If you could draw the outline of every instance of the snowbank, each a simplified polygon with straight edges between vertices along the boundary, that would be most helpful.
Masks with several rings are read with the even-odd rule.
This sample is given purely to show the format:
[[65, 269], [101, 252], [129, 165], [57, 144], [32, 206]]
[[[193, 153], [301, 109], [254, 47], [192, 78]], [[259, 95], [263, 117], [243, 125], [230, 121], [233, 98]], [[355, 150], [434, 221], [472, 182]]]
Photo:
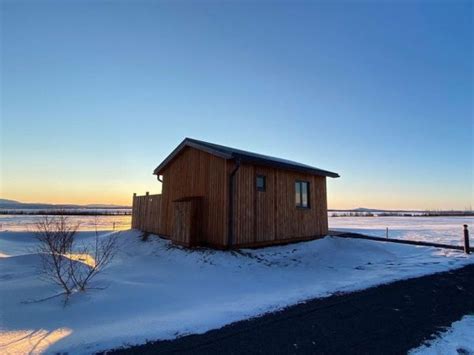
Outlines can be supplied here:
[[450, 328], [435, 338], [434, 340], [430, 341], [416, 349], [411, 350], [409, 355], [427, 355], [432, 354], [447, 355], [470, 354], [474, 354], [474, 315], [470, 315], [464, 317], [459, 321], [453, 323]]
[[[120, 232], [120, 251], [108, 269], [96, 279], [93, 286], [106, 288], [75, 294], [65, 307], [60, 297], [41, 302], [23, 303], [27, 301], [45, 298], [59, 292], [55, 287], [40, 280], [37, 275], [38, 257], [34, 252], [35, 239], [31, 233], [0, 232], [0, 308], [0, 352], [21, 351], [89, 353], [123, 345], [143, 343], [147, 340], [171, 339], [184, 334], [202, 332], [312, 298], [326, 296], [335, 292], [356, 290], [400, 279], [414, 277], [458, 267], [474, 262], [474, 256], [468, 257], [457, 251], [330, 237], [310, 242], [238, 252], [228, 252], [203, 249], [191, 251], [173, 246], [167, 241], [154, 236], [144, 243], [136, 231]], [[92, 232], [80, 232], [79, 239], [85, 243], [93, 237]]]

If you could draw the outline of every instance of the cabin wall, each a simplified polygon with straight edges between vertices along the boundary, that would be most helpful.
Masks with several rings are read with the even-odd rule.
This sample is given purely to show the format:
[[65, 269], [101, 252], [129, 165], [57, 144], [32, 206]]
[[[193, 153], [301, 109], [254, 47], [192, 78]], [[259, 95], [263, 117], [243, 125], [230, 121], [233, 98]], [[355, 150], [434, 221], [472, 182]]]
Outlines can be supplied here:
[[[234, 246], [250, 246], [267, 245], [313, 238], [327, 234], [328, 230], [326, 186], [326, 178], [307, 174], [266, 167], [242, 164], [235, 177], [234, 217], [233, 234]], [[295, 180], [310, 181], [310, 209], [295, 207]], [[264, 175], [266, 179], [266, 188], [265, 192], [256, 190], [256, 175]]]
[[[243, 163], [235, 173], [233, 203], [233, 247], [253, 247], [310, 239], [328, 234], [326, 178], [308, 174]], [[173, 236], [173, 228], [175, 208], [174, 201], [190, 197], [202, 197], [199, 210], [201, 214], [200, 235], [196, 243], [221, 248], [227, 247], [229, 221], [228, 217], [229, 185], [229, 178], [236, 165], [235, 161], [221, 158], [188, 146], [162, 171], [163, 183], [159, 221], [159, 234], [169, 237]], [[304, 209], [295, 207], [295, 180], [310, 181], [310, 209]], [[266, 191], [256, 191], [256, 175], [264, 175], [266, 179]]]
[[226, 173], [226, 160], [202, 151], [193, 148], [187, 147], [171, 162], [162, 173], [163, 178], [161, 216], [162, 225], [160, 234], [170, 237], [172, 233], [174, 220], [174, 210], [173, 201], [188, 197], [202, 197], [201, 204], [201, 235], [198, 243], [225, 247], [227, 232], [227, 213], [228, 177]]

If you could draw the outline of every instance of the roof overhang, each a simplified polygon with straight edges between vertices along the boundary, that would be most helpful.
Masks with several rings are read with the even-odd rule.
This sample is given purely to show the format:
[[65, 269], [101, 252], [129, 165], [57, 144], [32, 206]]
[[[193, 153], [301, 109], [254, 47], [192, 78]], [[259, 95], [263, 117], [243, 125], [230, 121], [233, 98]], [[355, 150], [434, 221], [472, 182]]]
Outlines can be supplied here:
[[213, 155], [218, 156], [225, 159], [231, 159], [232, 155], [201, 145], [186, 138], [177, 146], [153, 172], [154, 175], [159, 175], [164, 168], [186, 147], [191, 147], [203, 151], [205, 151]]
[[276, 158], [264, 156], [259, 154], [247, 152], [196, 140], [188, 138], [185, 138], [165, 159], [153, 172], [154, 175], [160, 175], [165, 167], [180, 154], [181, 151], [187, 147], [191, 147], [228, 160], [234, 159], [246, 163], [272, 167], [287, 170], [302, 172], [315, 175], [335, 178], [340, 177], [339, 174], [330, 171], [324, 170], [309, 166]]

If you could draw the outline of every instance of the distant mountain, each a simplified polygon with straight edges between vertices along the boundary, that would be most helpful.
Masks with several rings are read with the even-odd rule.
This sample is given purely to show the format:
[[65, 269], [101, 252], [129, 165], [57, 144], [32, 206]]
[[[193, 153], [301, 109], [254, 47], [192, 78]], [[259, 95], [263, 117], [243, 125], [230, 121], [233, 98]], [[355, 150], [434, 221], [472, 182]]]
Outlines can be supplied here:
[[357, 212], [384, 212], [387, 210], [376, 209], [368, 208], [358, 207], [360, 208], [356, 208], [350, 211]]
[[58, 210], [63, 209], [91, 209], [95, 208], [102, 209], [113, 209], [130, 208], [130, 206], [126, 206], [110, 204], [89, 204], [85, 205], [65, 204], [59, 204], [37, 203], [25, 203], [13, 200], [4, 199], [0, 199], [0, 208], [5, 209], [54, 209]]
[[375, 210], [370, 208], [358, 207], [360, 208], [351, 209], [351, 211], [356, 212], [371, 212]]
[[88, 205], [84, 205], [81, 207], [92, 208], [129, 208], [132, 206], [125, 206], [110, 204], [86, 204]]
[[421, 212], [417, 210], [400, 210], [402, 209], [396, 210], [381, 209], [358, 207], [360, 208], [348, 209], [328, 209], [328, 211], [335, 212], [352, 212], [373, 213], [394, 212]]
[[5, 199], [0, 199], [0, 204], [21, 204], [21, 202], [13, 200]]

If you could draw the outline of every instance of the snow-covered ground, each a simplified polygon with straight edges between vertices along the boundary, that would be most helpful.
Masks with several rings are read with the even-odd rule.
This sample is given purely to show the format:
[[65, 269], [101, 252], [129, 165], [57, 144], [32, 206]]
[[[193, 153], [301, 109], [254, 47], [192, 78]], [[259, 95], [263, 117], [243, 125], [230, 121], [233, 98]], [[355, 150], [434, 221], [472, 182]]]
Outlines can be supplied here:
[[[96, 229], [96, 225], [98, 230], [121, 230], [130, 229], [131, 225], [131, 215], [101, 215], [97, 216], [87, 215], [71, 215], [66, 217], [71, 223], [79, 225], [79, 230], [84, 231], [92, 231]], [[44, 217], [43, 215], [0, 215], [0, 231], [34, 231], [37, 223], [41, 221]]]
[[[457, 251], [333, 237], [302, 243], [236, 252], [217, 251], [204, 249], [192, 251], [171, 246], [168, 241], [152, 236], [148, 242], [141, 241], [137, 231], [125, 231], [120, 233], [119, 253], [110, 266], [95, 279], [93, 286], [103, 288], [73, 295], [65, 307], [61, 298], [54, 298], [41, 302], [29, 302], [56, 294], [60, 290], [38, 278], [37, 271], [39, 257], [34, 251], [35, 241], [33, 235], [27, 232], [0, 232], [0, 353], [49, 352], [89, 353], [126, 344], [137, 344], [153, 339], [170, 339], [185, 334], [202, 332], [312, 298], [325, 296], [342, 291], [351, 291], [393, 281], [456, 268], [474, 262], [474, 256], [467, 256]], [[94, 237], [92, 232], [80, 232], [79, 238], [86, 242]]]
[[[463, 224], [467, 224], [471, 230], [471, 234], [474, 235], [474, 217], [376, 217], [331, 217], [332, 213], [330, 213], [329, 222], [330, 229], [356, 232], [376, 236], [381, 236], [385, 237], [386, 228], [389, 227], [389, 237], [394, 238], [400, 238], [416, 240], [423, 240], [441, 243], [453, 244], [460, 245], [463, 233]], [[129, 229], [131, 225], [131, 215], [117, 215], [105, 216], [68, 216], [68, 219], [73, 223], [79, 224], [79, 229], [83, 231], [90, 231], [95, 230], [95, 224], [96, 220], [98, 230], [112, 230], [115, 226], [115, 230], [122, 230]], [[0, 215], [0, 231], [33, 231], [37, 222], [44, 217], [40, 215]]]
[[392, 217], [329, 217], [329, 228], [333, 230], [342, 231], [347, 231], [382, 237], [386, 237], [386, 228], [388, 228], [388, 233], [390, 238], [408, 239], [456, 245], [462, 245], [463, 231], [463, 225], [467, 224], [472, 236], [474, 236], [474, 217], [400, 217], [396, 216]]
[[474, 354], [474, 315], [469, 315], [464, 317], [459, 321], [453, 323], [449, 329], [439, 335], [433, 340], [417, 348], [410, 351], [410, 355], [432, 355], [430, 354], [443, 355]]
[[[389, 237], [394, 238], [401, 238], [430, 241], [442, 243], [457, 244], [461, 243], [463, 228], [463, 224], [467, 224], [471, 230], [472, 235], [474, 232], [474, 217], [376, 217], [333, 217], [329, 216], [329, 225], [330, 229], [357, 232], [375, 236], [381, 236], [385, 237], [386, 228], [389, 227]], [[131, 224], [131, 215], [117, 215], [105, 216], [67, 216], [72, 223], [78, 223], [81, 231], [91, 231], [95, 229], [94, 223], [97, 221], [97, 226], [98, 230], [112, 230], [115, 222], [115, 229], [120, 230], [129, 229]], [[44, 217], [40, 215], [0, 215], [0, 231], [31, 231], [35, 229], [35, 224]]]

